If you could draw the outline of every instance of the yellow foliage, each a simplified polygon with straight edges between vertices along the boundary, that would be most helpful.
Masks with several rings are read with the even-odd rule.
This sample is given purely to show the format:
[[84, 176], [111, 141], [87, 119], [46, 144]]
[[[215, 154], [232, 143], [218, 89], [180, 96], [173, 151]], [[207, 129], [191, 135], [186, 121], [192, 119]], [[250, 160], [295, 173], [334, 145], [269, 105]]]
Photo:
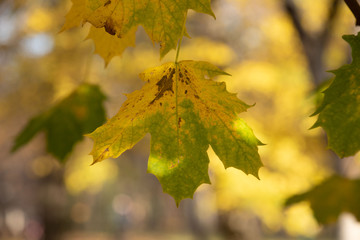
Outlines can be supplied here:
[[47, 31], [53, 28], [54, 27], [53, 16], [51, 12], [50, 13], [48, 9], [40, 8], [34, 8], [29, 14], [26, 24], [29, 29], [36, 32], [42, 32]]
[[[284, 215], [282, 212], [284, 200], [292, 194], [306, 189], [320, 181], [329, 173], [314, 160], [319, 156], [316, 148], [324, 147], [314, 139], [317, 135], [307, 130], [311, 125], [307, 117], [311, 112], [311, 105], [305, 100], [310, 87], [306, 73], [297, 62], [275, 63], [248, 61], [226, 70], [234, 76], [226, 80], [231, 91], [239, 92], [240, 96], [250, 93], [254, 94], [253, 99], [257, 100], [256, 107], [250, 110], [250, 114], [246, 116], [246, 121], [254, 127], [254, 131], [267, 145], [261, 148], [260, 151], [265, 167], [259, 171], [260, 181], [233, 169], [224, 170], [223, 166], [218, 162], [216, 157], [212, 158], [210, 167], [216, 174], [216, 186], [219, 208], [225, 210], [237, 209], [251, 211], [261, 218], [269, 229], [275, 231], [285, 228], [291, 233], [310, 235], [316, 232], [317, 226], [310, 211], [305, 211], [299, 224], [282, 224], [286, 222], [291, 222], [292, 215]], [[308, 226], [309, 232], [301, 232], [302, 226]], [[265, 121], [259, 121], [260, 117]], [[311, 148], [306, 147], [310, 144]]]
[[[296, 5], [299, 9], [300, 15], [302, 22], [303, 26], [308, 30], [315, 33], [322, 29], [324, 26], [324, 22], [326, 22], [328, 15], [329, 7], [332, 3], [328, 0], [323, 1], [303, 0], [298, 0], [294, 2], [296, 3]], [[323, 3], [326, 2], [326, 4]]]
[[116, 180], [118, 173], [117, 165], [113, 160], [109, 160], [100, 165], [89, 166], [91, 162], [89, 157], [84, 154], [82, 157], [75, 158], [67, 164], [65, 171], [65, 183], [68, 191], [72, 194], [78, 194], [85, 191], [96, 193], [100, 191], [103, 185], [112, 181]]
[[312, 215], [312, 211], [308, 203], [303, 202], [303, 203], [297, 205], [286, 210], [285, 212], [285, 216], [286, 216], [283, 223], [288, 232], [292, 235], [298, 235], [309, 236], [307, 237], [313, 236], [317, 233], [318, 233], [320, 228], [319, 228], [318, 224]]
[[99, 28], [91, 27], [87, 39], [93, 39], [95, 46], [95, 53], [100, 55], [105, 61], [105, 66], [107, 66], [111, 59], [115, 56], [121, 56], [124, 51], [127, 47], [135, 47], [135, 38], [136, 28], [131, 29], [126, 35], [121, 38], [108, 34], [103, 28]]
[[139, 1], [134, 2], [129, 0], [122, 1], [118, 0], [107, 1], [103, 0], [72, 0], [73, 5], [66, 17], [66, 21], [61, 31], [77, 26], [83, 23], [88, 22], [97, 28], [104, 28], [108, 34], [115, 35], [119, 38], [126, 36], [141, 24], [152, 41], [160, 44], [160, 53], [161, 57], [165, 56], [169, 51], [176, 48], [177, 42], [183, 35], [183, 26], [184, 26], [188, 9], [192, 9], [198, 12], [205, 13], [215, 17], [211, 9], [210, 0], [177, 1], [170, 1], [168, 0], [159, 2], [155, 1], [151, 1], [147, 2]]
[[84, 16], [88, 15], [90, 10], [89, 9], [84, 7], [86, 4], [86, 0], [72, 0], [73, 5], [69, 11], [66, 16], [66, 20], [61, 30], [61, 32], [72, 28], [77, 27], [84, 23], [84, 19], [83, 21]]

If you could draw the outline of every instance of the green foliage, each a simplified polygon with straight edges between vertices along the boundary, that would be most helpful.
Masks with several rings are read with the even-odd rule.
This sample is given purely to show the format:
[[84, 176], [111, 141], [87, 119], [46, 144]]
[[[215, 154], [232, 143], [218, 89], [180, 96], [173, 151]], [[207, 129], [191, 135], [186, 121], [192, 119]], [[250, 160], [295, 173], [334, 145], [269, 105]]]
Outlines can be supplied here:
[[237, 118], [237, 114], [245, 111], [249, 106], [238, 99], [235, 94], [231, 94], [226, 91], [225, 83], [219, 83], [207, 78], [215, 77], [226, 73], [206, 62], [182, 61], [177, 64], [169, 63], [147, 70], [139, 76], [147, 83], [141, 90], [131, 93], [116, 115], [105, 124], [89, 135], [94, 141], [94, 147], [91, 153], [94, 158], [94, 163], [110, 157], [117, 157], [142, 139], [148, 131], [152, 135], [151, 150], [148, 166], [148, 171], [156, 176], [162, 184], [164, 191], [173, 196], [178, 205], [181, 199], [191, 197], [199, 185], [203, 183], [209, 183], [208, 172], [208, 166], [209, 160], [206, 152], [210, 144], [225, 166], [238, 168], [248, 174], [258, 175], [258, 170], [262, 165], [257, 150], [258, 141], [251, 130], [243, 120]]
[[15, 151], [27, 143], [40, 131], [45, 131], [47, 143], [47, 150], [61, 161], [64, 161], [66, 157], [71, 151], [76, 142], [80, 141], [83, 137], [83, 134], [91, 132], [105, 121], [105, 111], [103, 105], [105, 97], [97, 85], [83, 84], [69, 96], [50, 109], [32, 118], [22, 131], [16, 138], [12, 151]]
[[314, 114], [319, 114], [318, 120], [313, 127], [322, 126], [327, 133], [329, 148], [333, 150], [341, 157], [351, 156], [356, 154], [360, 149], [360, 67], [360, 34], [356, 36], [352, 35], [347, 35], [342, 38], [348, 42], [352, 48], [353, 61], [350, 65], [346, 65], [334, 71], [332, 71], [336, 76], [331, 85], [324, 92], [325, 96], [323, 102]]
[[331, 177], [312, 189], [302, 194], [297, 195], [293, 196], [287, 200], [285, 205], [287, 206], [298, 203], [302, 201], [309, 201], [315, 217], [319, 223], [326, 224], [331, 223], [336, 221], [339, 216], [342, 212], [349, 212], [353, 214], [360, 221], [360, 204], [359, 206], [360, 198], [360, 179], [352, 180], [344, 178], [336, 175]]

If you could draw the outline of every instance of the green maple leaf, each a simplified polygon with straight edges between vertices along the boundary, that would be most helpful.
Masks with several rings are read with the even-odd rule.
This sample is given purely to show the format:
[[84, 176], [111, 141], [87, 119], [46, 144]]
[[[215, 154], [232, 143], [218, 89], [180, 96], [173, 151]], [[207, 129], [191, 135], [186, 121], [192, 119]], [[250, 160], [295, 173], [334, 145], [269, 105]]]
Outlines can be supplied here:
[[[66, 21], [62, 29], [65, 30], [79, 25], [85, 22], [89, 22], [94, 26], [98, 28], [104, 27], [109, 34], [118, 36], [120, 38], [128, 37], [135, 38], [135, 31], [139, 25], [143, 26], [145, 30], [153, 42], [160, 43], [160, 53], [161, 57], [165, 56], [171, 49], [175, 49], [177, 42], [182, 36], [182, 30], [188, 9], [192, 9], [198, 12], [205, 13], [215, 17], [211, 9], [210, 0], [194, 0], [190, 1], [178, 0], [169, 0], [155, 1], [151, 0], [145, 1], [121, 0], [72, 0], [73, 5], [66, 17]], [[135, 28], [135, 30], [129, 37], [129, 32]]]
[[151, 151], [148, 163], [148, 171], [156, 176], [162, 185], [164, 192], [168, 193], [174, 197], [177, 204], [184, 198], [191, 198], [198, 186], [204, 183], [209, 183], [208, 169], [209, 158], [206, 152], [210, 144], [226, 167], [234, 167], [258, 177], [258, 171], [262, 164], [256, 148], [260, 143], [251, 130], [243, 120], [238, 118], [237, 114], [246, 111], [250, 106], [238, 99], [235, 94], [227, 92], [225, 84], [213, 81], [209, 78], [226, 73], [207, 62], [183, 61], [177, 64], [169, 63], [146, 71], [139, 75], [146, 83], [143, 88], [130, 94], [116, 115], [105, 124], [89, 135], [94, 141], [92, 153], [95, 163], [110, 157], [118, 157], [125, 151], [131, 148], [149, 132], [151, 136]]
[[83, 137], [83, 134], [90, 132], [105, 122], [105, 111], [103, 105], [105, 97], [97, 85], [83, 84], [69, 96], [50, 109], [31, 119], [22, 131], [17, 136], [12, 151], [15, 151], [30, 141], [39, 131], [46, 131], [47, 149], [48, 151], [60, 160], [63, 161], [71, 151], [76, 142], [80, 141]]
[[353, 180], [347, 179], [336, 175], [327, 179], [317, 186], [302, 194], [295, 195], [287, 199], [285, 206], [289, 206], [304, 201], [309, 201], [315, 217], [319, 223], [326, 224], [332, 223], [336, 221], [341, 213], [346, 212], [353, 213], [356, 218], [360, 220], [360, 181], [359, 179]]
[[323, 102], [314, 114], [319, 114], [318, 120], [313, 127], [321, 126], [326, 132], [328, 136], [328, 146], [337, 153], [340, 157], [344, 157], [354, 155], [360, 150], [360, 34], [356, 36], [352, 35], [346, 35], [342, 38], [349, 43], [352, 48], [353, 61], [350, 65], [346, 65], [334, 71], [332, 71], [336, 76], [329, 88], [324, 91], [324, 98]]

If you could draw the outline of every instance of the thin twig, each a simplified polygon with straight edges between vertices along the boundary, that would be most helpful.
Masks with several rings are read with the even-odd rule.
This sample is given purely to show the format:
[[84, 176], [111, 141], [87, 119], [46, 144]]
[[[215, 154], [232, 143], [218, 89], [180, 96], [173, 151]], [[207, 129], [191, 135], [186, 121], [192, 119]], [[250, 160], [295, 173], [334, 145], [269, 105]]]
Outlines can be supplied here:
[[360, 26], [360, 6], [357, 0], [344, 0], [347, 5], [353, 14], [356, 19], [356, 26]]

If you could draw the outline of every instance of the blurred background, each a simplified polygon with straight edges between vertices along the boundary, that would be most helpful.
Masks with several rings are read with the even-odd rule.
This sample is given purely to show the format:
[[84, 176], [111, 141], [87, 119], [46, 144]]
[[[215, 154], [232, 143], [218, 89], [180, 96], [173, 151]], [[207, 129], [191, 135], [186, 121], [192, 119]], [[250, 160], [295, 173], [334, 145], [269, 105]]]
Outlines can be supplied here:
[[88, 25], [61, 33], [59, 31], [71, 6], [70, 0], [0, 0], [0, 239], [63, 240], [97, 239], [101, 240], [124, 239], [144, 240], [211, 239], [277, 240], [294, 239], [345, 239], [342, 235], [347, 226], [356, 224], [351, 215], [342, 215], [338, 221], [326, 226], [317, 223], [307, 202], [284, 208], [284, 202], [289, 196], [306, 191], [334, 173], [352, 177], [358, 176], [360, 155], [340, 160], [326, 147], [326, 136], [320, 127], [309, 131], [317, 117], [309, 117], [321, 100], [320, 92], [334, 75], [325, 71], [337, 68], [351, 60], [350, 47], [341, 39], [342, 35], [355, 33], [353, 16], [343, 1], [331, 0], [217, 0], [211, 2], [217, 19], [189, 10], [187, 26], [191, 39], [184, 39], [180, 59], [204, 60], [218, 66], [232, 75], [215, 79], [226, 82], [228, 91], [238, 93], [238, 97], [247, 103], [256, 105], [240, 115], [253, 129], [257, 137], [266, 145], [260, 147], [260, 155], [265, 166], [260, 171], [260, 181], [254, 177], [232, 168], [226, 170], [211, 149], [209, 172], [212, 184], [200, 186], [193, 199], [183, 200], [178, 209], [170, 196], [162, 192], [161, 186], [154, 176], [146, 172], [150, 145], [149, 135], [117, 159], [109, 159], [93, 166], [91, 155], [92, 141], [86, 138], [76, 144], [63, 164], [47, 153], [45, 133], [39, 133], [26, 145], [14, 153], [10, 152], [15, 138], [31, 118], [45, 111], [66, 97], [82, 83], [98, 84], [107, 98], [105, 105], [108, 119], [113, 116], [126, 98], [123, 94], [139, 89], [144, 84], [137, 75], [146, 69], [175, 59], [175, 51], [171, 52], [160, 62], [158, 46], [153, 46], [141, 26], [137, 33], [136, 47], [127, 49], [121, 57], [115, 57], [106, 68], [102, 58], [93, 54], [94, 46], [92, 40], [85, 40], [89, 30]]

